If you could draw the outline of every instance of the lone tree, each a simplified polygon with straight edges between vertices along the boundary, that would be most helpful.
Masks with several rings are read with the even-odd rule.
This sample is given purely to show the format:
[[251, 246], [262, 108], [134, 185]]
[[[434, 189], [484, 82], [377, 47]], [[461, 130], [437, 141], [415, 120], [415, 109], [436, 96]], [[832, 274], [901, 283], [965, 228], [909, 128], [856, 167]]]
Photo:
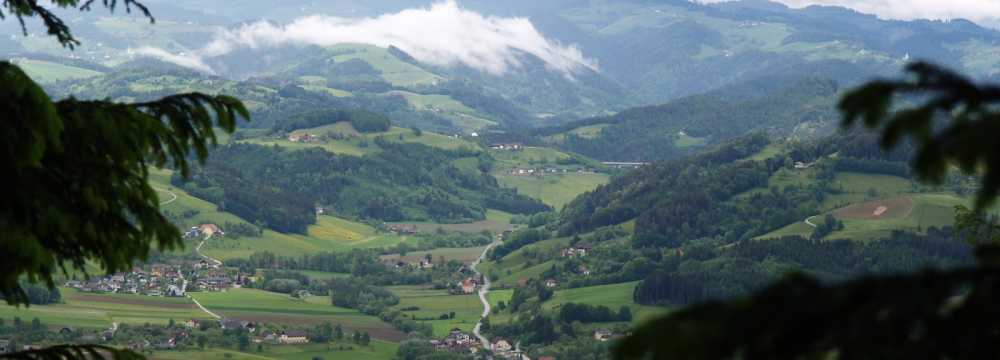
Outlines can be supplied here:
[[[966, 173], [982, 175], [974, 211], [958, 207], [956, 225], [976, 249], [977, 265], [949, 270], [928, 270], [915, 274], [865, 277], [836, 285], [825, 284], [809, 276], [796, 274], [744, 298], [693, 305], [641, 326], [614, 348], [616, 359], [770, 359], [895, 358], [944, 359], [995, 358], [1000, 345], [1000, 310], [995, 301], [1000, 289], [1000, 227], [983, 219], [982, 211], [994, 202], [1000, 189], [1000, 86], [979, 85], [955, 73], [927, 63], [915, 63], [907, 66], [908, 78], [896, 81], [886, 80], [873, 81], [845, 95], [840, 104], [848, 128], [860, 120], [866, 127], [881, 130], [883, 148], [892, 148], [906, 138], [918, 146], [912, 165], [919, 179], [931, 183], [942, 183], [949, 168], [956, 167]], [[896, 104], [897, 99], [904, 96], [919, 105]]]
[[[72, 98], [54, 101], [17, 66], [8, 62], [0, 62], [0, 150], [0, 173], [4, 174], [9, 189], [0, 205], [0, 295], [11, 305], [28, 305], [27, 293], [18, 283], [20, 278], [54, 287], [53, 275], [58, 272], [68, 273], [72, 267], [85, 272], [84, 264], [92, 261], [109, 273], [128, 270], [136, 260], [145, 260], [152, 249], [167, 250], [183, 246], [179, 230], [160, 213], [157, 192], [147, 183], [149, 167], [171, 168], [188, 177], [191, 157], [203, 163], [211, 145], [217, 144], [216, 129], [233, 133], [238, 118], [249, 119], [249, 114], [241, 102], [232, 97], [190, 93], [173, 95], [154, 101], [138, 103], [119, 103], [108, 100], [83, 101]], [[95, 5], [112, 11], [123, 6], [127, 12], [138, 10], [153, 23], [154, 19], [147, 7], [134, 0], [5, 0], [0, 5], [0, 19], [16, 18], [21, 24], [23, 33], [27, 33], [25, 21], [38, 17], [52, 37], [69, 50], [81, 45], [64, 22], [49, 9], [56, 8], [74, 8], [87, 12]], [[139, 354], [96, 345], [65, 345], [1, 356], [25, 359], [83, 358], [88, 357], [141, 358]]]

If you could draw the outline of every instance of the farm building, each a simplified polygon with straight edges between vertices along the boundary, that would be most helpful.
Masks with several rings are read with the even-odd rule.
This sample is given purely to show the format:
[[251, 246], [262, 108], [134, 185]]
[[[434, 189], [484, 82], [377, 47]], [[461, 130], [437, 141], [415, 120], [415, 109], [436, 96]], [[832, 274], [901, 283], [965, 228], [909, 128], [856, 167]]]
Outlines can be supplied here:
[[282, 333], [278, 341], [283, 344], [297, 344], [308, 343], [309, 341], [306, 333], [301, 331], [287, 331]]
[[493, 352], [510, 352], [513, 347], [510, 341], [504, 338], [499, 338], [491, 345]]

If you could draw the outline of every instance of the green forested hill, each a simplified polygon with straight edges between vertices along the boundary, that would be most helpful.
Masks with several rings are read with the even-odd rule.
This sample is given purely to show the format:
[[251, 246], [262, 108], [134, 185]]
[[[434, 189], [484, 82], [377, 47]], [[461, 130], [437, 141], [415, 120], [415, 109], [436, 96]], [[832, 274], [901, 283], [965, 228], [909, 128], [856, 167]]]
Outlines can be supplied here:
[[586, 291], [610, 284], [625, 285], [638, 280], [630, 302], [619, 299], [611, 309], [571, 307], [582, 320], [597, 316], [606, 322], [625, 318], [607, 315], [621, 305], [645, 311], [636, 304], [676, 306], [739, 295], [773, 282], [791, 271], [805, 271], [830, 281], [839, 281], [861, 273], [915, 271], [927, 265], [954, 266], [972, 262], [971, 247], [957, 240], [953, 229], [954, 205], [965, 204], [969, 188], [958, 177], [942, 187], [921, 187], [912, 182], [905, 159], [913, 155], [908, 147], [888, 154], [880, 152], [877, 137], [861, 131], [804, 141], [772, 141], [763, 133], [741, 137], [696, 155], [655, 163], [621, 175], [570, 202], [558, 214], [541, 216], [529, 228], [515, 232], [491, 252], [484, 270], [501, 286], [518, 286], [508, 297], [507, 309], [499, 311], [511, 320], [494, 331], [530, 344], [547, 344], [574, 332], [568, 325], [549, 332], [532, 319], [539, 304], [554, 321], [573, 321], [552, 302], [553, 295], [542, 284], [555, 284], [555, 288]]
[[793, 80], [785, 78], [772, 80], [784, 85], [762, 84], [762, 80], [730, 87], [706, 94], [682, 98], [662, 105], [634, 108], [609, 116], [586, 119], [555, 127], [539, 129], [533, 134], [562, 149], [609, 161], [646, 161], [666, 159], [692, 153], [704, 145], [711, 145], [755, 131], [762, 131], [778, 136], [788, 136], [805, 133], [811, 136], [813, 132], [829, 133], [838, 117], [834, 107], [837, 98], [838, 86], [834, 81], [817, 79]]
[[[545, 205], [509, 190], [501, 189], [494, 178], [480, 169], [488, 170], [491, 161], [474, 150], [443, 150], [420, 144], [375, 140], [380, 151], [362, 156], [337, 155], [318, 148], [295, 150], [241, 143], [218, 148], [205, 166], [195, 173], [185, 189], [195, 195], [218, 204], [224, 210], [279, 231], [304, 233], [309, 225], [315, 222], [315, 206], [322, 206], [341, 216], [384, 221], [403, 221], [467, 222], [485, 219], [487, 208], [528, 214], [548, 209]], [[470, 158], [480, 163], [473, 167], [456, 167], [451, 161], [460, 158]]]

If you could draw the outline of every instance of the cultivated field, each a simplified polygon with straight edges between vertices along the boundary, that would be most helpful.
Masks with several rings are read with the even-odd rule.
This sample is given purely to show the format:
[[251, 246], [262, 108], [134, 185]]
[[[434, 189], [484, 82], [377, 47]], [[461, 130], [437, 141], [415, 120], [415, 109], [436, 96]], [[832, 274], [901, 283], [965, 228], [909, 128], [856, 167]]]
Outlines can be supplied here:
[[397, 341], [403, 338], [402, 334], [377, 318], [362, 314], [356, 310], [332, 306], [327, 296], [314, 296], [307, 300], [293, 298], [288, 295], [252, 289], [231, 289], [225, 292], [199, 293], [190, 294], [208, 309], [224, 317], [275, 324], [298, 325], [320, 324], [326, 322], [341, 324], [346, 328], [352, 330], [369, 331], [374, 338], [392, 341]]
[[419, 137], [412, 130], [398, 127], [393, 127], [384, 132], [368, 133], [359, 133], [348, 123], [341, 122], [313, 128], [295, 130], [291, 134], [310, 134], [314, 135], [337, 134], [348, 137], [344, 139], [336, 139], [322, 140], [305, 143], [288, 141], [287, 138], [278, 138], [271, 136], [246, 139], [240, 141], [268, 146], [275, 145], [291, 149], [322, 148], [332, 153], [344, 155], [361, 156], [379, 151], [381, 149], [373, 142], [379, 137], [386, 141], [397, 142], [417, 143], [442, 149], [477, 148], [478, 145], [463, 139], [443, 135], [431, 132], [423, 131]]
[[326, 344], [278, 345], [265, 345], [262, 352], [251, 351], [241, 352], [225, 349], [188, 349], [181, 351], [157, 351], [149, 358], [167, 360], [213, 359], [226, 360], [264, 360], [268, 359], [285, 360], [311, 360], [316, 358], [335, 359], [383, 360], [390, 359], [395, 355], [398, 345], [392, 342], [373, 340], [367, 348], [347, 341], [333, 342]]
[[[438, 290], [430, 289], [425, 286], [396, 286], [388, 288], [401, 299], [400, 303], [394, 309], [401, 309], [409, 307], [416, 307], [420, 309], [405, 312], [408, 316], [413, 315], [420, 319], [434, 318], [434, 320], [419, 320], [433, 325], [435, 337], [444, 337], [453, 328], [458, 328], [471, 333], [473, 327], [478, 320], [482, 310], [482, 305], [477, 296], [473, 294], [465, 295], [454, 295], [448, 294], [447, 290]], [[442, 315], [448, 314], [455, 311], [455, 319], [437, 319]]]
[[171, 318], [178, 321], [194, 318], [201, 319], [211, 318], [187, 298], [172, 298], [117, 294], [98, 294], [82, 293], [70, 288], [59, 288], [64, 300], [61, 304], [41, 305], [32, 305], [28, 307], [17, 307], [0, 305], [0, 318], [9, 319], [19, 317], [26, 322], [36, 317], [40, 319], [42, 323], [51, 327], [69, 326], [87, 328], [107, 328], [114, 322], [133, 324], [167, 324]]
[[633, 313], [633, 323], [639, 323], [666, 312], [666, 308], [651, 306], [647, 306], [634, 303], [632, 296], [638, 281], [625, 283], [602, 285], [561, 290], [557, 290], [551, 299], [543, 304], [543, 309], [552, 310], [557, 310], [561, 304], [570, 302], [594, 305], [604, 305], [616, 311], [623, 305], [629, 306]]
[[421, 232], [430, 232], [439, 229], [450, 231], [470, 233], [478, 233], [484, 231], [489, 231], [495, 233], [499, 233], [510, 229], [510, 221], [512, 214], [497, 210], [488, 209], [485, 220], [468, 223], [452, 224], [447, 224], [428, 222], [391, 222], [387, 224], [406, 225], [413, 225]]
[[905, 218], [910, 215], [915, 206], [912, 197], [898, 197], [871, 201], [863, 203], [851, 205], [834, 211], [833, 213], [838, 219], [865, 220], [879, 220]]
[[608, 182], [610, 178], [607, 174], [595, 173], [570, 173], [551, 175], [546, 175], [541, 177], [531, 176], [517, 176], [495, 173], [494, 175], [503, 187], [515, 188], [520, 193], [540, 200], [558, 210], [584, 192], [593, 190], [599, 186]]
[[379, 258], [385, 260], [398, 260], [410, 263], [417, 262], [426, 257], [429, 253], [432, 257], [432, 261], [437, 263], [441, 257], [446, 261], [456, 260], [466, 264], [470, 264], [476, 260], [482, 253], [486, 246], [479, 247], [461, 248], [442, 248], [426, 251], [418, 251], [408, 252], [406, 256], [401, 256], [397, 254], [384, 255]]
[[65, 80], [78, 79], [87, 78], [102, 75], [102, 73], [97, 71], [48, 61], [38, 60], [25, 60], [17, 63], [34, 81], [41, 83], [48, 83]]

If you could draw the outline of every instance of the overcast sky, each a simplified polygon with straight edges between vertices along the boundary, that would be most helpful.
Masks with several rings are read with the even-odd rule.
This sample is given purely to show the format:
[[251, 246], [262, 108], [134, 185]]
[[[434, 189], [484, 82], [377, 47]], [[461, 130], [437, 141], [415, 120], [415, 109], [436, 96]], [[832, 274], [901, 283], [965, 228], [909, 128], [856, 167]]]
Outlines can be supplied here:
[[[833, 5], [842, 6], [856, 10], [860, 12], [874, 14], [881, 18], [902, 20], [923, 19], [945, 20], [959, 18], [969, 19], [982, 25], [996, 28], [1000, 21], [1000, 0], [772, 0], [795, 8], [799, 8], [811, 5]], [[700, 2], [716, 2], [728, 0], [700, 0]]]

